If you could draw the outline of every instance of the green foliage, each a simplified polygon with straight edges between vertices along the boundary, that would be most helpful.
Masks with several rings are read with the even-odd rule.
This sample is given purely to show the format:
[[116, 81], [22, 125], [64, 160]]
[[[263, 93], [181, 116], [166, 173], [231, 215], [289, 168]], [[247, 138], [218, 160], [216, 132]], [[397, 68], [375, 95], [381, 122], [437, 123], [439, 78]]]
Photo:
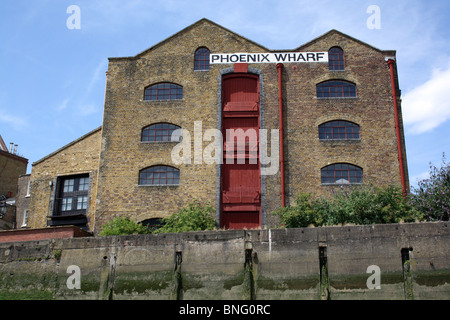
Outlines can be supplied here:
[[311, 224], [317, 225], [315, 219], [318, 215], [317, 207], [310, 201], [311, 194], [301, 193], [297, 198], [294, 206], [289, 206], [281, 208], [274, 212], [275, 215], [279, 216], [285, 228], [305, 227]]
[[145, 234], [150, 233], [149, 229], [141, 224], [131, 220], [129, 217], [124, 217], [118, 216], [113, 219], [104, 225], [103, 226], [99, 236], [121, 235], [138, 234]]
[[430, 163], [430, 178], [422, 180], [418, 184], [418, 188], [415, 188], [411, 200], [414, 206], [430, 221], [448, 221], [450, 214], [450, 164], [446, 163], [444, 153], [441, 168], [438, 168]]
[[203, 205], [196, 199], [185, 207], [184, 207], [177, 213], [162, 219], [161, 227], [152, 231], [147, 227], [130, 219], [129, 217], [116, 217], [104, 225], [99, 236], [119, 235], [138, 234], [180, 232], [190, 231], [211, 230], [215, 228], [216, 224], [215, 220], [213, 216], [215, 211], [209, 204]]
[[214, 217], [214, 209], [208, 202], [206, 205], [202, 205], [198, 199], [196, 199], [185, 207], [184, 207], [177, 213], [163, 219], [162, 223], [162, 227], [154, 231], [154, 233], [172, 233], [191, 231], [212, 230], [217, 226]]
[[375, 187], [369, 184], [368, 185], [348, 186], [340, 186], [339, 191], [334, 191], [331, 199], [320, 197], [312, 200], [310, 194], [301, 194], [297, 197], [295, 205], [278, 209], [273, 213], [279, 217], [284, 227], [306, 227], [310, 225], [317, 226], [347, 224], [377, 224], [405, 222], [412, 222], [418, 220], [422, 220], [423, 216], [411, 205], [408, 197], [404, 197], [400, 188], [394, 186], [382, 187]]
[[62, 254], [62, 250], [60, 249], [57, 249], [53, 250], [53, 255], [56, 260], [60, 260]]
[[351, 186], [347, 191], [343, 188], [334, 194], [333, 198], [330, 203], [330, 223], [328, 224], [343, 223], [350, 223], [362, 225], [367, 224], [377, 224], [407, 222], [411, 222], [422, 219], [417, 211], [410, 205], [408, 198], [403, 196], [401, 188], [395, 186], [377, 187], [369, 184], [360, 186]]

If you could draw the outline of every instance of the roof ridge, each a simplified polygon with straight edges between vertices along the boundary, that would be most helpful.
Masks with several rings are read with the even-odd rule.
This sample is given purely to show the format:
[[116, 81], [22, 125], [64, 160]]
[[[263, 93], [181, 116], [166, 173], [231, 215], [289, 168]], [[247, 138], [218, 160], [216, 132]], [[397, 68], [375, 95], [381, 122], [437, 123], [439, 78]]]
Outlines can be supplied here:
[[0, 136], [0, 150], [7, 151], [8, 151], [7, 147], [1, 135]]
[[93, 134], [102, 129], [102, 126], [99, 127], [87, 133], [75, 140], [67, 144], [53, 152], [42, 158], [32, 163], [32, 167], [33, 166], [40, 163], [49, 158], [62, 151], [75, 144]]
[[122, 59], [135, 59], [160, 46], [179, 35], [188, 31], [192, 29], [196, 26], [206, 22], [224, 30], [250, 42], [258, 46], [267, 51], [272, 51], [272, 50], [256, 42], [237, 33], [218, 24], [206, 18], [203, 18], [186, 27], [172, 35], [159, 42], [139, 53], [133, 56], [119, 57], [112, 57], [108, 58], [109, 60]]
[[359, 43], [377, 51], [382, 52], [395, 52], [395, 50], [382, 50], [367, 43], [363, 41], [353, 37], [347, 34], [336, 29], [332, 29], [327, 32], [303, 44], [296, 48], [295, 50], [299, 50], [304, 47], [311, 44], [316, 42], [332, 33], [337, 33], [341, 35]]

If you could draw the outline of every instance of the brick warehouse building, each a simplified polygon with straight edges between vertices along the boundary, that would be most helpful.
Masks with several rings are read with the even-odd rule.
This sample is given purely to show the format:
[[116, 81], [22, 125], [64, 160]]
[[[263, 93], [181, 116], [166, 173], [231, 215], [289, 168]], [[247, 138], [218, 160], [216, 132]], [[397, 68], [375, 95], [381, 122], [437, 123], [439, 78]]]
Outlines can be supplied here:
[[[126, 215], [139, 222], [165, 217], [197, 198], [215, 205], [218, 226], [226, 228], [254, 228], [275, 226], [277, 222], [270, 213], [281, 206], [292, 204], [299, 193], [306, 192], [316, 195], [329, 195], [335, 186], [371, 182], [377, 185], [399, 184], [406, 191], [409, 187], [399, 88], [394, 50], [380, 50], [340, 32], [333, 30], [293, 50], [270, 50], [206, 19], [202, 19], [174, 35], [133, 57], [109, 58], [102, 126], [85, 135], [33, 164], [31, 176], [31, 199], [28, 225], [33, 228], [74, 224], [99, 233], [102, 224], [118, 215]], [[234, 129], [249, 137], [244, 154], [239, 152], [239, 139], [233, 147], [227, 134]], [[225, 145], [222, 154], [213, 142]], [[183, 139], [171, 139], [174, 132]], [[267, 140], [267, 150], [260, 143]], [[266, 159], [260, 151], [268, 151]]]

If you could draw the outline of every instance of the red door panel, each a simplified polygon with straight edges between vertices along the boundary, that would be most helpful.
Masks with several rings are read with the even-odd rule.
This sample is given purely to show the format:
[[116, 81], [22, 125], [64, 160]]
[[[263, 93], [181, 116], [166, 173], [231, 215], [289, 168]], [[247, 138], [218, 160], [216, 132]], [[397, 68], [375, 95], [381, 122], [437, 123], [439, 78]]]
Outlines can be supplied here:
[[245, 192], [252, 192], [260, 190], [260, 172], [258, 164], [228, 164], [224, 163], [222, 166], [223, 179], [222, 182], [222, 192], [234, 191]]
[[223, 104], [225, 105], [229, 102], [259, 102], [259, 97], [258, 78], [254, 76], [248, 75], [242, 75], [238, 76], [232, 76], [224, 77], [223, 86]]
[[259, 130], [259, 87], [258, 77], [253, 75], [232, 75], [223, 76], [223, 108], [222, 127], [224, 139], [224, 161], [222, 165], [221, 198], [221, 227], [229, 229], [256, 228], [261, 225], [260, 208], [260, 194], [261, 190], [259, 156], [258, 152]]
[[252, 161], [235, 161], [229, 162], [223, 161], [226, 163], [249, 163], [254, 164], [258, 163], [257, 159], [259, 150], [258, 149], [259, 136], [258, 123], [258, 118], [252, 117], [241, 118], [235, 117], [237, 118], [226, 118], [223, 120], [224, 154], [223, 152], [225, 158], [240, 159], [255, 159]]
[[245, 211], [243, 212], [224, 212], [222, 219], [222, 227], [229, 229], [248, 229], [257, 228], [261, 225], [260, 220], [260, 215], [258, 211]]

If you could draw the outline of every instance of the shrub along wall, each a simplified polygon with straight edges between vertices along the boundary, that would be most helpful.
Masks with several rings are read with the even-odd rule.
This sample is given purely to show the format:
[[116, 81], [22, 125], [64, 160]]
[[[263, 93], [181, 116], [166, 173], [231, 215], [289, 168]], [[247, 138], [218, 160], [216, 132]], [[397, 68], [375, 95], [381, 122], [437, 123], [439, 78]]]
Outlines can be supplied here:
[[450, 299], [450, 236], [447, 222], [422, 223], [259, 230], [241, 230], [190, 232], [175, 234], [155, 234], [44, 240], [0, 244], [0, 299], [191, 299], [198, 300], [237, 299]]

